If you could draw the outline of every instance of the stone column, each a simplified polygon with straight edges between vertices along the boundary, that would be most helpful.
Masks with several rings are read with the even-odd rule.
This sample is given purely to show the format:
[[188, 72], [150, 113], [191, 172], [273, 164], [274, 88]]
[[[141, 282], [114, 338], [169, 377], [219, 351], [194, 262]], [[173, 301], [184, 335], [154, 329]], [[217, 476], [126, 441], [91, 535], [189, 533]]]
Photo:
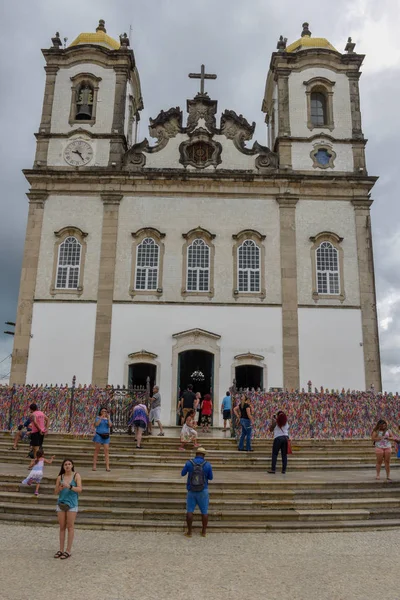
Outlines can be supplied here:
[[362, 130], [360, 103], [359, 84], [360, 72], [351, 72], [347, 74], [349, 81], [349, 88], [352, 124], [352, 134], [353, 142], [352, 146], [354, 167], [354, 173], [366, 175], [365, 145], [366, 143]]
[[36, 284], [41, 236], [45, 201], [49, 195], [45, 192], [36, 191], [27, 194], [29, 201], [29, 209], [21, 275], [14, 343], [10, 379], [11, 384], [22, 385], [26, 383], [26, 378], [32, 322], [33, 304]]
[[121, 162], [122, 156], [126, 149], [124, 143], [124, 129], [126, 102], [126, 97], [128, 74], [128, 69], [124, 66], [113, 67], [116, 73], [113, 121], [112, 126], [112, 134], [115, 136], [119, 136], [111, 140], [110, 145], [109, 165], [110, 167], [114, 161], [118, 166]]
[[118, 228], [119, 206], [123, 195], [112, 194], [102, 194], [103, 206], [103, 220], [99, 275], [97, 301], [95, 337], [92, 378], [92, 384], [104, 388], [108, 382], [112, 315], [114, 288], [114, 278], [116, 259]]
[[352, 202], [354, 206], [358, 264], [363, 339], [364, 361], [366, 390], [373, 384], [376, 391], [381, 391], [382, 387], [377, 313], [374, 268], [372, 240], [370, 218], [370, 207], [373, 201], [369, 199], [354, 199]]
[[281, 68], [276, 70], [276, 77], [278, 89], [278, 147], [280, 167], [291, 169], [292, 167], [291, 141], [283, 138], [291, 136], [290, 121], [290, 114], [289, 109], [290, 105], [289, 100], [289, 76], [291, 72], [290, 69]]
[[57, 74], [59, 67], [55, 66], [45, 66], [46, 75], [46, 79], [44, 96], [41, 121], [39, 131], [37, 135], [37, 145], [35, 159], [35, 166], [44, 165], [47, 163], [47, 157], [49, 141], [48, 135], [51, 131], [51, 123], [55, 86]]
[[280, 242], [281, 276], [282, 314], [283, 367], [283, 387], [290, 390], [299, 388], [299, 348], [298, 323], [297, 266], [296, 233], [295, 211], [298, 198], [283, 195], [276, 198], [280, 208]]

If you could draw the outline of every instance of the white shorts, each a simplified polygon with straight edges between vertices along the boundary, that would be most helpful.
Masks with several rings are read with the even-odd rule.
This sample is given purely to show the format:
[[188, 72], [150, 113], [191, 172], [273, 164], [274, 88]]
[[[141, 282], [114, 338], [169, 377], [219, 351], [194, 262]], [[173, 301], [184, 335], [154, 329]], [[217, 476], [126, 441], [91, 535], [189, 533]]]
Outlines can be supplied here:
[[57, 504], [56, 508], [56, 512], [76, 512], [77, 514], [78, 510], [78, 507], [73, 507], [68, 510], [70, 511], [62, 511], [60, 507]]
[[161, 421], [161, 407], [156, 407], [158, 408], [151, 409], [149, 414], [149, 418], [150, 422], [154, 420], [155, 422], [160, 421]]

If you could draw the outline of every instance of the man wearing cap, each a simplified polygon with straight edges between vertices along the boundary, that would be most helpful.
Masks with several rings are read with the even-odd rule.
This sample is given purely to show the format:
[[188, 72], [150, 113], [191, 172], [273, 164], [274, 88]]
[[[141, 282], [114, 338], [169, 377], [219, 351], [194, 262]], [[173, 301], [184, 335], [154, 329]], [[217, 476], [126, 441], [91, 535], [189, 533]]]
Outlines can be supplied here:
[[194, 459], [187, 461], [181, 472], [182, 477], [188, 474], [187, 483], [187, 511], [186, 515], [187, 527], [186, 537], [192, 537], [192, 533], [193, 515], [196, 505], [199, 507], [202, 517], [202, 536], [206, 538], [206, 533], [208, 522], [208, 510], [209, 500], [208, 481], [213, 480], [213, 474], [211, 464], [205, 460], [206, 450], [202, 447], [196, 448], [196, 455]]

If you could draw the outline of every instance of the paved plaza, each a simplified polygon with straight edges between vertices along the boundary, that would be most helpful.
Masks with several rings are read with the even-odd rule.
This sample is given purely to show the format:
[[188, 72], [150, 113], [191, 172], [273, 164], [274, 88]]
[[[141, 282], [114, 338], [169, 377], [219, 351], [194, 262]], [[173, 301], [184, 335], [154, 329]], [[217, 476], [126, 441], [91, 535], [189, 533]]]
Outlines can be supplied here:
[[215, 533], [204, 539], [197, 535], [190, 540], [179, 534], [77, 530], [72, 558], [66, 561], [54, 560], [53, 555], [57, 548], [58, 529], [22, 526], [1, 524], [0, 529], [0, 591], [1, 600], [129, 600], [133, 598], [143, 600], [215, 600], [257, 599], [280, 600], [287, 598], [294, 600], [372, 600], [377, 598], [396, 599], [400, 597], [400, 579], [398, 559], [399, 531], [339, 533], [241, 534]]

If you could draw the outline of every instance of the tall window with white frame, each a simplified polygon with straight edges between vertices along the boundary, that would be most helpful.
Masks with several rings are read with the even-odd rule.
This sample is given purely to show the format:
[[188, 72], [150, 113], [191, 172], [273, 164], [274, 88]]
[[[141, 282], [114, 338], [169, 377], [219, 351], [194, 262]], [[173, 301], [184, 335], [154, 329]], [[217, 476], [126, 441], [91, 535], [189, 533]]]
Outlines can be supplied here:
[[238, 253], [238, 292], [250, 292], [255, 293], [260, 292], [260, 249], [253, 240], [245, 240], [239, 247], [237, 251]]
[[57, 273], [56, 280], [56, 289], [78, 289], [79, 281], [81, 262], [81, 253], [82, 247], [78, 240], [74, 237], [70, 236], [65, 239], [63, 243], [60, 244], [58, 251]]
[[324, 93], [320, 91], [316, 91], [311, 93], [311, 122], [313, 126], [321, 127], [327, 124], [327, 102], [326, 97]]
[[203, 239], [195, 239], [187, 250], [187, 291], [192, 292], [209, 292], [210, 272], [210, 249]]
[[153, 238], [147, 237], [137, 246], [136, 263], [135, 289], [144, 291], [149, 290], [157, 290], [158, 286], [159, 262], [160, 248]]
[[340, 295], [340, 281], [339, 264], [338, 251], [330, 242], [324, 241], [320, 245], [316, 250], [316, 258], [317, 290], [318, 294]]

